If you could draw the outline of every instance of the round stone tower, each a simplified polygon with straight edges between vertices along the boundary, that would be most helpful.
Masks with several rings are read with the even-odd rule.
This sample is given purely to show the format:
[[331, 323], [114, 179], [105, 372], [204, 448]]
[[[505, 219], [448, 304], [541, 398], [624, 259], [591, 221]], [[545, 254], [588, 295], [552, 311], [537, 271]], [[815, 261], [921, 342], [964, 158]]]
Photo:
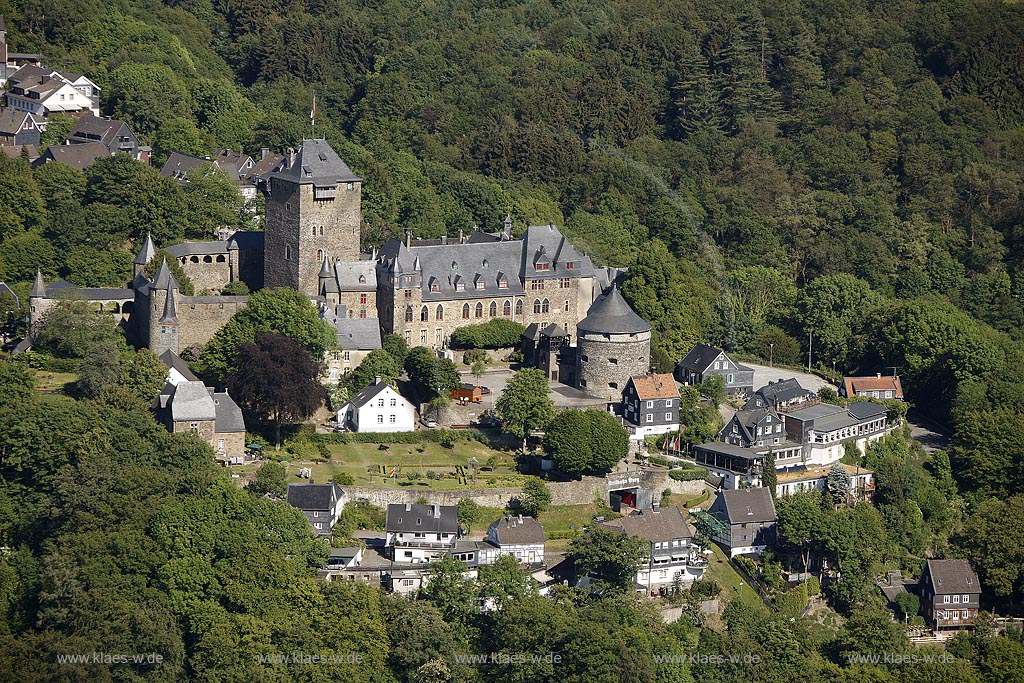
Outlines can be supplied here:
[[591, 307], [586, 317], [577, 324], [577, 354], [576, 375], [578, 387], [590, 394], [613, 401], [621, 400], [621, 393], [631, 375], [646, 375], [650, 368], [651, 325], [644, 320], [630, 307], [615, 286], [610, 292], [599, 298]]

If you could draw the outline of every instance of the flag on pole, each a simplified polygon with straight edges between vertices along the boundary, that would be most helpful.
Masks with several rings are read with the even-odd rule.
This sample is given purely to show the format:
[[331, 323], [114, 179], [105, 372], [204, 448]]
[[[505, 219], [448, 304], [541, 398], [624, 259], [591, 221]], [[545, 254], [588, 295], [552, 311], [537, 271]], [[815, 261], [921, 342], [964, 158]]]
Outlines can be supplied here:
[[315, 92], [314, 90], [313, 95], [312, 107], [310, 115], [311, 121], [315, 121], [316, 111], [316, 103]]

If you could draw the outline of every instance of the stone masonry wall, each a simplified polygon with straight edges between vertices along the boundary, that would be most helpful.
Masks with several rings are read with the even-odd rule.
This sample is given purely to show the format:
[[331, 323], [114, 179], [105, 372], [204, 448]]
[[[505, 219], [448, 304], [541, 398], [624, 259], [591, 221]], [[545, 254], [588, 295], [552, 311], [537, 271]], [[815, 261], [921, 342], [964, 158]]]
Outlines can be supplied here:
[[[567, 482], [546, 482], [552, 494], [552, 505], [581, 505], [591, 503], [598, 494], [607, 502], [609, 491], [639, 486], [652, 490], [655, 499], [659, 498], [662, 491], [667, 488], [678, 494], [697, 496], [704, 490], [704, 481], [677, 481], [669, 478], [666, 471], [648, 471], [643, 472], [615, 473], [606, 477], [584, 477], [580, 480]], [[399, 489], [353, 486], [344, 486], [348, 501], [363, 498], [380, 507], [394, 503], [398, 504], [413, 503], [420, 498], [425, 498], [430, 504], [455, 505], [461, 498], [471, 498], [480, 505], [490, 507], [505, 507], [510, 499], [517, 498], [523, 493], [520, 488], [490, 488], [440, 491], [417, 489]]]
[[217, 295], [231, 280], [231, 266], [228, 253], [209, 255], [195, 255], [178, 258], [179, 263], [193, 285], [195, 293], [198, 294], [204, 290]]
[[589, 333], [580, 337], [578, 343], [577, 380], [581, 388], [596, 396], [618, 400], [630, 376], [646, 374], [650, 366], [650, 331], [631, 337], [627, 335], [612, 335], [607, 340], [601, 335]]

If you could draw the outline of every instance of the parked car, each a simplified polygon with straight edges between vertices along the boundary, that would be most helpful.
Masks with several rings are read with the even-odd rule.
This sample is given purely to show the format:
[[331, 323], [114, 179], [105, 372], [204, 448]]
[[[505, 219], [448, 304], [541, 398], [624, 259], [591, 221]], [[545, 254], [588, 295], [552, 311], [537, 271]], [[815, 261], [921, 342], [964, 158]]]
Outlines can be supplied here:
[[424, 418], [421, 423], [426, 427], [432, 429], [438, 426], [436, 419], [432, 418]]

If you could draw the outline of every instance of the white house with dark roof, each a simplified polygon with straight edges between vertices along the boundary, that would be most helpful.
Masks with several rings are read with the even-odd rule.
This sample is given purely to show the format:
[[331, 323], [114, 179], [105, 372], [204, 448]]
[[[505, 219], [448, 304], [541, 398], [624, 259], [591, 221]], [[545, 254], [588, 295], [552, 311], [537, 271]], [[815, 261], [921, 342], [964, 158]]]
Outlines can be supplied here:
[[391, 504], [387, 506], [385, 527], [386, 535], [385, 546], [391, 558], [396, 562], [416, 564], [432, 562], [453, 551], [460, 535], [456, 506], [408, 504]]
[[499, 554], [513, 554], [520, 564], [534, 566], [543, 564], [544, 558], [545, 533], [543, 527], [533, 517], [507, 515], [494, 522], [489, 526], [486, 541], [500, 550]]
[[719, 543], [730, 553], [730, 557], [746, 554], [760, 554], [767, 548], [775, 544], [777, 518], [774, 502], [769, 491], [764, 488], [749, 488], [734, 490], [723, 490], [707, 512], [721, 523], [722, 528], [715, 532], [713, 540]]
[[168, 373], [165, 381], [175, 386], [186, 382], [192, 382], [201, 381], [191, 370], [190, 366], [174, 352], [169, 349], [159, 355], [159, 359], [168, 367]]
[[722, 376], [727, 393], [732, 396], [737, 395], [742, 396], [749, 395], [753, 390], [753, 369], [734, 362], [723, 350], [698, 342], [677, 365], [675, 377], [685, 385], [700, 385], [712, 374]]
[[374, 383], [366, 387], [350, 399], [337, 413], [337, 423], [355, 432], [409, 432], [415, 429], [415, 407], [379, 376]]
[[685, 586], [702, 577], [708, 563], [698, 547], [693, 544], [694, 533], [678, 507], [660, 508], [656, 506], [650, 509], [638, 510], [627, 516], [601, 523], [603, 527], [645, 541], [648, 545], [646, 562], [637, 570], [636, 581], [638, 588], [650, 593], [655, 589], [668, 586], [678, 582]]
[[883, 376], [878, 372], [875, 376], [859, 377], [844, 377], [839, 393], [843, 397], [852, 398], [856, 397], [867, 398], [904, 400], [904, 395], [901, 381], [898, 376]]
[[311, 481], [307, 483], [288, 483], [286, 499], [288, 504], [302, 511], [312, 526], [315, 536], [325, 536], [330, 535], [344, 508], [344, 491], [334, 482], [318, 484]]
[[801, 445], [801, 465], [828, 465], [843, 458], [846, 443], [853, 443], [863, 455], [869, 444], [883, 437], [890, 430], [887, 407], [871, 402], [856, 402], [845, 407], [828, 404], [820, 404], [782, 414], [787, 440]]
[[67, 113], [88, 112], [95, 116], [99, 116], [99, 98], [100, 88], [88, 78], [79, 74], [52, 69], [39, 65], [29, 64], [8, 75], [6, 98], [8, 107], [27, 112], [40, 117], [47, 117], [53, 113]]

